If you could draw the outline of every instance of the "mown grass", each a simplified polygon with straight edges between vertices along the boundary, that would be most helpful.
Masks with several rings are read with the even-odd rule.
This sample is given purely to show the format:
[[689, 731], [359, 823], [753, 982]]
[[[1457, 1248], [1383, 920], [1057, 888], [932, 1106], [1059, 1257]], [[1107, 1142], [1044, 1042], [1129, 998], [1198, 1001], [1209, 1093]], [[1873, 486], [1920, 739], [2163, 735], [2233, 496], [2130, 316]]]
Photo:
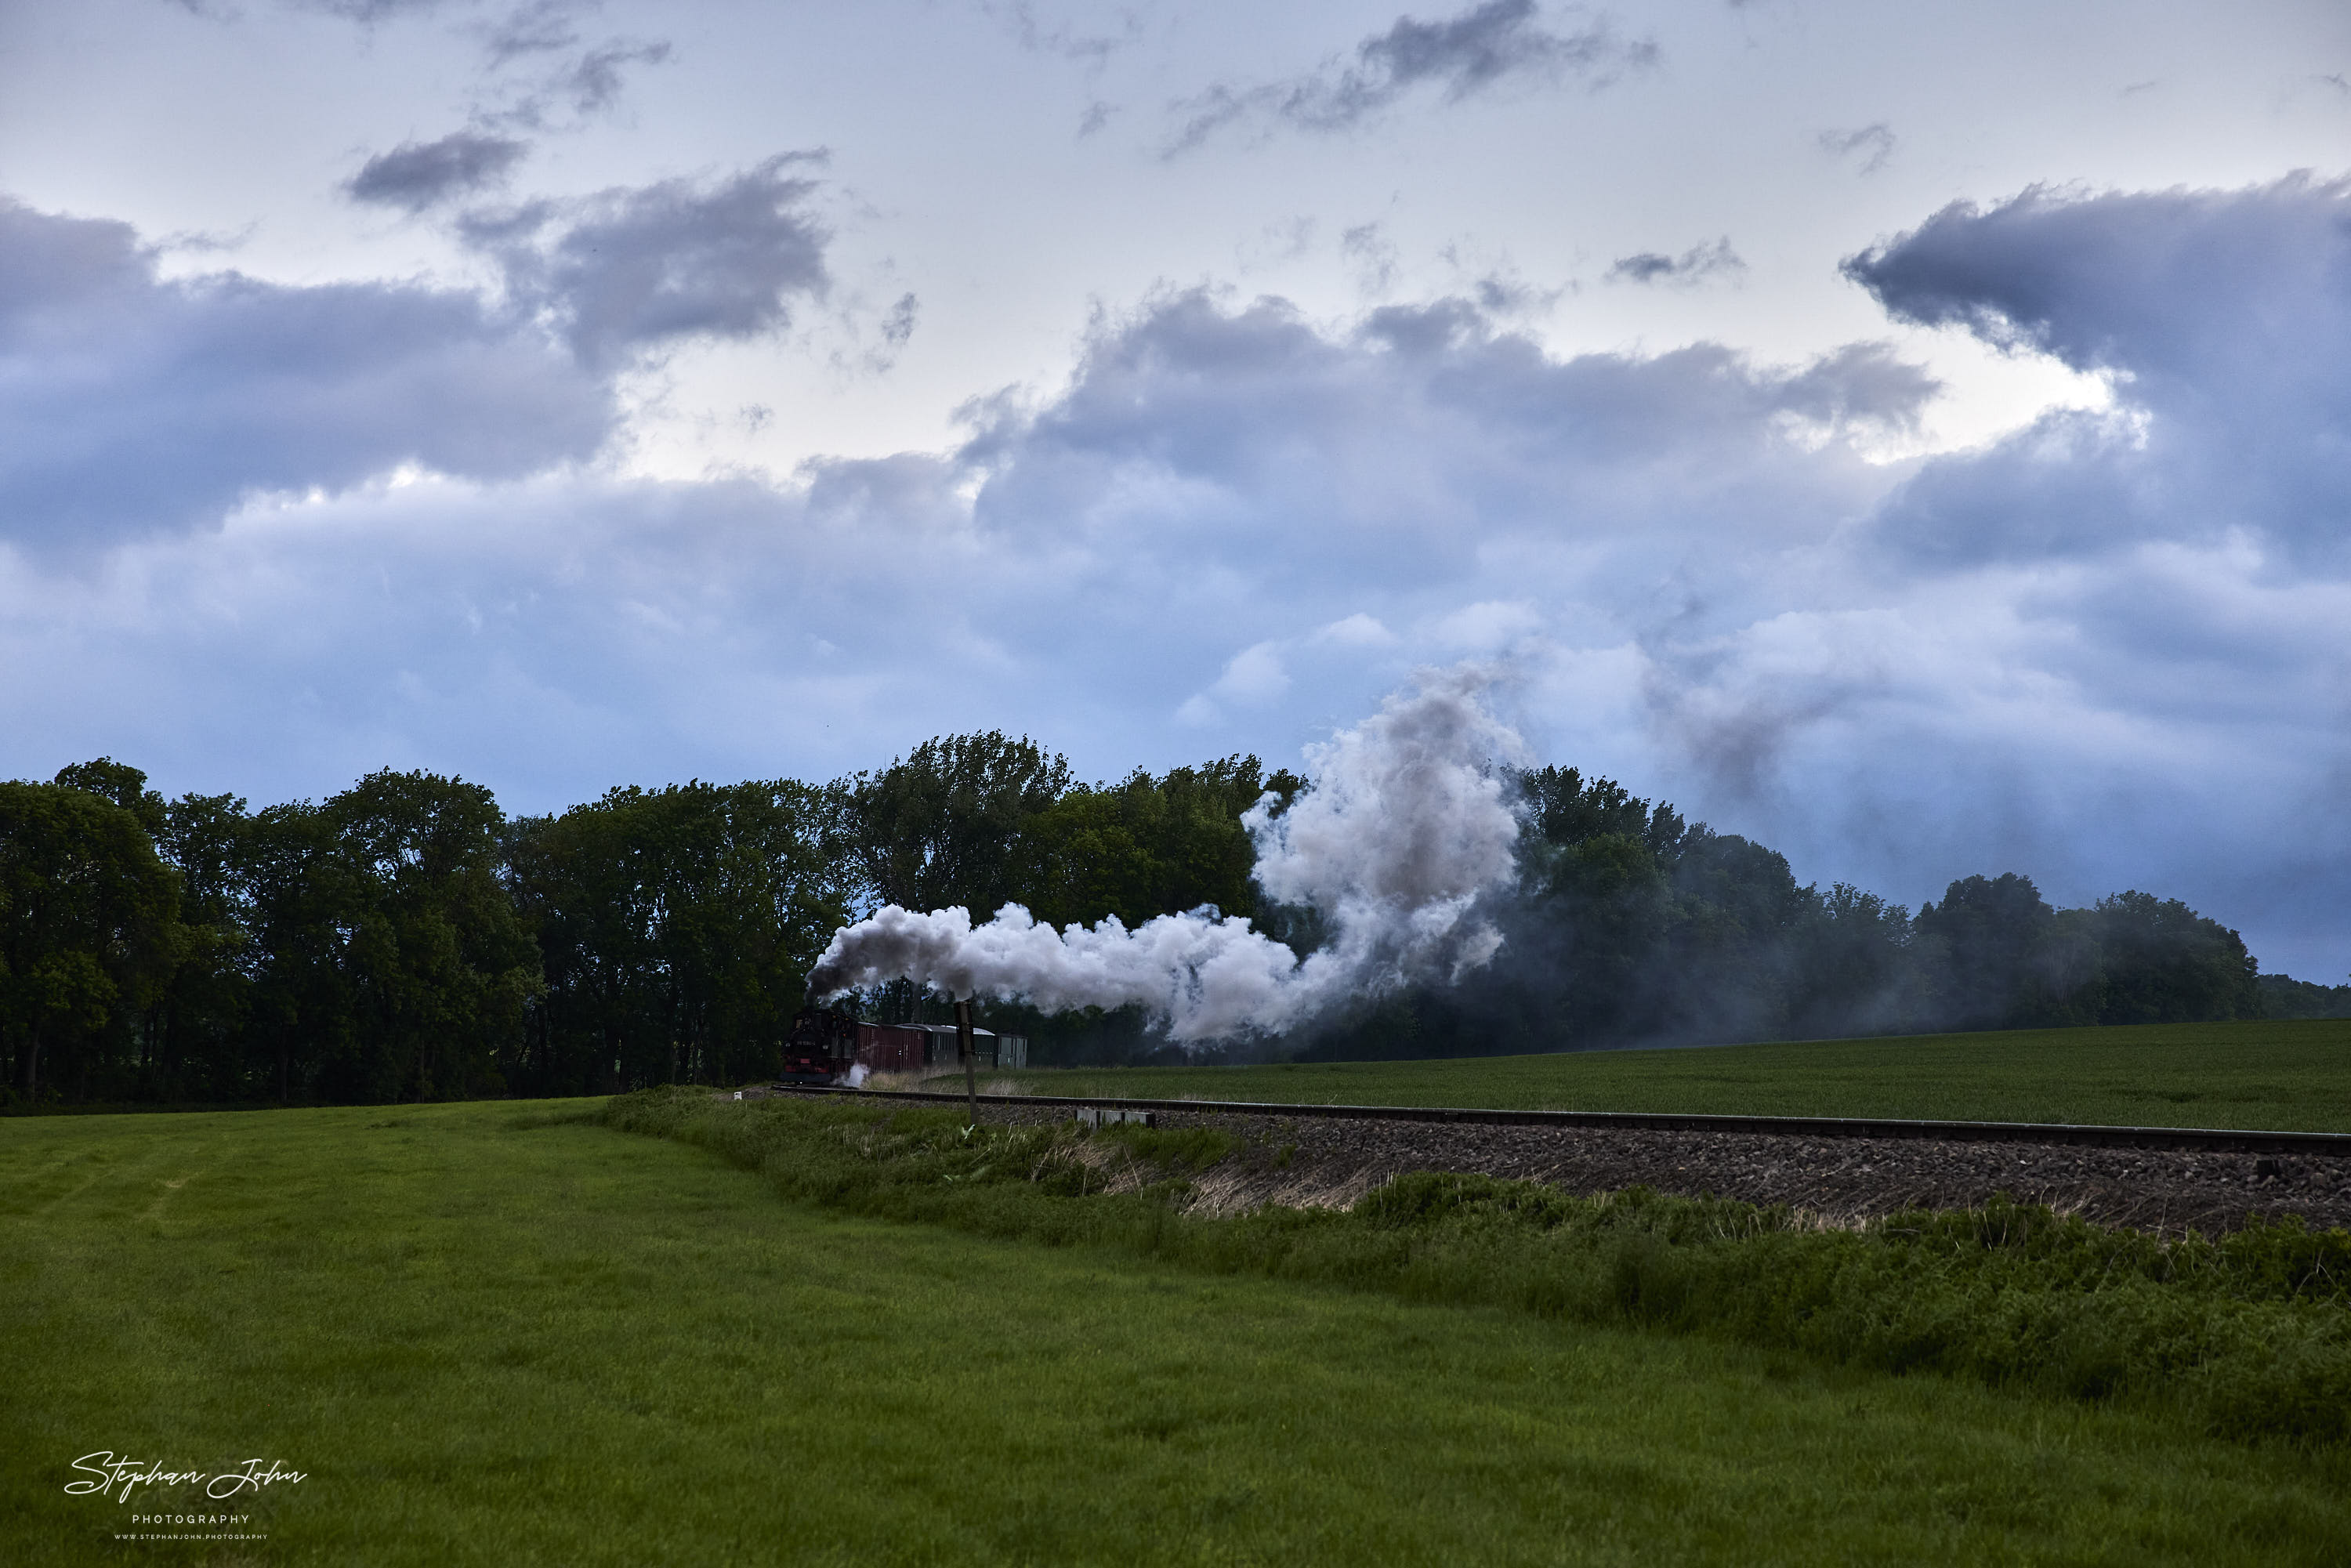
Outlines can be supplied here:
[[[707, 1151], [568, 1120], [588, 1107], [479, 1105], [20, 1121], [0, 1129], [0, 1559], [29, 1563], [2332, 1563], [2351, 1551], [2351, 1470], [2339, 1449], [2219, 1442], [2138, 1411], [2004, 1396], [1934, 1376], [1888, 1377], [1704, 1340], [1179, 1268], [1103, 1247], [1044, 1248], [789, 1204]], [[231, 1548], [113, 1542], [123, 1514], [186, 1504], [152, 1492], [132, 1507], [62, 1493], [73, 1458], [104, 1448], [211, 1469], [262, 1454], [308, 1476], [241, 1507], [268, 1539]], [[1179, 1165], [1217, 1151], [1144, 1145]]]
[[1240, 1067], [1037, 1070], [995, 1075], [1030, 1092], [1275, 1102], [2008, 1121], [2351, 1132], [2351, 1020], [2328, 1019], [2038, 1030], [1411, 1061], [1299, 1063]]

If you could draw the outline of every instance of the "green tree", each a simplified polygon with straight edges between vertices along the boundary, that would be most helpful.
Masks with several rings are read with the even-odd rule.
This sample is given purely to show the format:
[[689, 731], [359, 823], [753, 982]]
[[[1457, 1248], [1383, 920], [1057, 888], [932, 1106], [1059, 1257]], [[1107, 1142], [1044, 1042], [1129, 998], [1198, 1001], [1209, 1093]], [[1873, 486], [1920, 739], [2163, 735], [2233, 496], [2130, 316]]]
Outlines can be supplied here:
[[181, 915], [187, 934], [181, 961], [152, 1013], [152, 1058], [141, 1085], [143, 1097], [175, 1099], [238, 1099], [261, 1091], [261, 1077], [246, 1053], [254, 967], [260, 956], [253, 935], [252, 821], [243, 799], [233, 795], [203, 796], [190, 793], [166, 805], [157, 848], [180, 878]]
[[1595, 777], [1587, 780], [1578, 768], [1549, 766], [1516, 774], [1526, 822], [1526, 843], [1539, 857], [1543, 850], [1570, 849], [1592, 839], [1611, 835], [1640, 841], [1654, 862], [1676, 858], [1690, 830], [1679, 814], [1661, 801], [1654, 808], [1612, 779]]
[[1976, 874], [1949, 883], [1941, 903], [1921, 905], [1916, 927], [1931, 945], [1928, 956], [1936, 976], [1937, 1003], [1943, 1026], [1968, 1030], [2067, 1023], [2066, 998], [2081, 983], [2081, 955], [2061, 940], [2056, 915], [2029, 878], [2011, 872], [1991, 879]]
[[281, 1095], [362, 1102], [449, 1097], [500, 1092], [499, 1057], [519, 1051], [522, 1005], [540, 983], [537, 951], [500, 879], [504, 820], [488, 790], [456, 779], [381, 770], [320, 804], [296, 802], [265, 809], [239, 827], [245, 919], [254, 942], [246, 1047]]
[[2237, 932], [2200, 915], [2179, 900], [2161, 900], [2142, 892], [2127, 891], [2104, 898], [2090, 911], [2065, 911], [2060, 921], [2077, 929], [2096, 952], [2096, 979], [2084, 1003], [2099, 1023], [2115, 1024], [2220, 1020], [2263, 1016], [2257, 965]]
[[185, 937], [178, 919], [178, 879], [160, 860], [140, 814], [78, 785], [0, 783], [0, 1036], [5, 1036], [15, 1082], [28, 1100], [40, 1097], [45, 1056], [76, 1069], [85, 1086], [90, 1071], [120, 1067], [137, 1018], [168, 982]]
[[164, 834], [167, 809], [161, 794], [147, 789], [147, 776], [141, 769], [102, 757], [92, 761], [66, 767], [54, 777], [54, 784], [86, 790], [123, 808], [136, 817], [152, 840], [161, 841]]
[[381, 770], [323, 803], [318, 822], [329, 837], [319, 847], [334, 862], [328, 891], [340, 895], [334, 921], [355, 1053], [338, 1063], [338, 1094], [359, 1099], [445, 1098], [501, 1091], [498, 1059], [519, 1046], [523, 1005], [540, 984], [538, 955], [501, 881], [503, 817], [486, 788], [426, 773]]
[[665, 1082], [668, 1036], [662, 1024], [663, 962], [658, 945], [658, 906], [646, 869], [639, 820], [643, 791], [616, 789], [598, 801], [552, 816], [521, 819], [510, 824], [507, 852], [507, 885], [539, 946], [547, 988], [528, 1009], [521, 1080], [537, 1093], [556, 1094], [617, 1091], [625, 1083]]
[[1071, 775], [1065, 758], [1044, 751], [1035, 742], [994, 731], [930, 739], [879, 772], [844, 780], [841, 798], [847, 811], [849, 845], [864, 901], [923, 910], [962, 904], [982, 921], [1024, 892], [1019, 846], [1031, 820], [1047, 810], [1071, 787]]
[[1798, 885], [1783, 855], [1738, 835], [1719, 835], [1700, 825], [1685, 831], [1672, 857], [1673, 909], [1661, 964], [1646, 972], [1646, 1012], [1654, 1029], [1667, 1038], [1713, 1040], [1768, 1037], [1788, 1032], [1792, 997], [1802, 988], [1794, 971], [1802, 953], [1804, 934], [1821, 918], [1817, 890]]
[[835, 797], [791, 779], [717, 786], [695, 782], [658, 790], [614, 789], [595, 804], [517, 825], [509, 848], [510, 884], [545, 953], [548, 990], [531, 1008], [528, 1082], [545, 1092], [629, 1082], [734, 1081], [773, 1068], [792, 1016], [804, 1000], [808, 969], [849, 912]]
[[244, 865], [256, 955], [246, 1024], [246, 1055], [259, 1065], [281, 1101], [293, 1100], [298, 1086], [305, 1096], [385, 1095], [365, 1089], [364, 1075], [350, 1067], [362, 1056], [355, 984], [346, 952], [370, 903], [365, 879], [360, 869], [336, 852], [335, 826], [318, 804], [301, 801], [275, 805], [255, 813], [246, 830]]
[[655, 942], [666, 975], [673, 1049], [670, 1080], [728, 1082], [773, 1067], [791, 1017], [804, 1000], [807, 975], [834, 929], [847, 918], [842, 885], [827, 862], [828, 837], [821, 792], [792, 780], [723, 787], [695, 783], [653, 793], [643, 802], [650, 852], [644, 862], [659, 921]]
[[2278, 974], [2258, 976], [2257, 986], [2262, 1006], [2261, 1017], [2283, 1019], [2351, 1018], [2351, 985], [2325, 986]]
[[1818, 915], [1802, 923], [1790, 1007], [1790, 1034], [1797, 1038], [1896, 1033], [1918, 1027], [1928, 1015], [1930, 1003], [1907, 909], [1848, 883], [1839, 883], [1819, 897]]
[[1058, 925], [1094, 923], [1110, 915], [1132, 927], [1158, 915], [1213, 905], [1224, 915], [1255, 915], [1259, 903], [1253, 879], [1255, 848], [1240, 821], [1269, 790], [1286, 805], [1304, 782], [1284, 769], [1268, 777], [1255, 756], [1235, 756], [1154, 776], [1140, 768], [1115, 787], [1075, 787], [1026, 822], [1017, 853], [1024, 904], [1040, 919]]

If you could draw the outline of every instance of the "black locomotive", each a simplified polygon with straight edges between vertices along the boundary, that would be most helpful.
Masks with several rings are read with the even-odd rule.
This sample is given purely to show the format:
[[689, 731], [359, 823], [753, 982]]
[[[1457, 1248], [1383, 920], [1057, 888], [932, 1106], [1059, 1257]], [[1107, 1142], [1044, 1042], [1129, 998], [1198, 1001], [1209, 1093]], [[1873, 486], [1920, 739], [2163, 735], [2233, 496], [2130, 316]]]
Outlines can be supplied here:
[[784, 1046], [780, 1082], [801, 1083], [832, 1083], [847, 1077], [857, 1058], [858, 1029], [856, 1019], [847, 1011], [827, 1007], [810, 1006], [797, 1013]]

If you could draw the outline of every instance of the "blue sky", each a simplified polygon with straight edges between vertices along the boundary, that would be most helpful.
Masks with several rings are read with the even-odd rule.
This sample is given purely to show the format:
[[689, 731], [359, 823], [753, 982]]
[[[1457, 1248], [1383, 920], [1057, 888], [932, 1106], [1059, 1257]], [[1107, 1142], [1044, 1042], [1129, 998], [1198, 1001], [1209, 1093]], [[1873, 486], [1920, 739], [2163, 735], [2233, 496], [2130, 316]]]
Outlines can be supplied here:
[[2343, 825], [2351, 643], [2351, 15], [2336, 5], [1485, 5], [488, 4], [389, 0], [0, 2], [0, 772], [37, 777], [101, 752], [141, 765], [166, 789], [316, 797], [381, 765], [464, 773], [517, 810], [555, 809], [621, 782], [841, 774], [952, 729], [1025, 730], [1095, 778], [1243, 750], [1290, 764], [1421, 664], [1490, 659], [1534, 748], [1785, 850], [1803, 880], [1850, 880], [1913, 904], [1968, 872], [2023, 871], [2063, 904], [2141, 886], [2241, 926], [2267, 967], [2336, 980], [2351, 964], [2351, 835]]

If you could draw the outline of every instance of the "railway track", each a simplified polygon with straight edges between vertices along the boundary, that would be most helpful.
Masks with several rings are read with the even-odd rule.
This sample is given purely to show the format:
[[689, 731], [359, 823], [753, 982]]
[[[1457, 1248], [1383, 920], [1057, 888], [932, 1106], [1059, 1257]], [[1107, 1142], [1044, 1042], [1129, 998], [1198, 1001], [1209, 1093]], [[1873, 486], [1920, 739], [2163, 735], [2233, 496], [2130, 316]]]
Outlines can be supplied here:
[[[992, 1094], [982, 1097], [988, 1104], [1063, 1108], [1375, 1121], [1464, 1125], [1616, 1129], [1754, 1134], [1803, 1138], [1868, 1138], [1975, 1143], [2011, 1143], [2224, 1153], [2351, 1157], [2351, 1134], [2283, 1131], [1865, 1118], [1758, 1116], [1690, 1113], [1586, 1112]], [[893, 1102], [966, 1103], [963, 1094], [778, 1083], [776, 1091]]]

